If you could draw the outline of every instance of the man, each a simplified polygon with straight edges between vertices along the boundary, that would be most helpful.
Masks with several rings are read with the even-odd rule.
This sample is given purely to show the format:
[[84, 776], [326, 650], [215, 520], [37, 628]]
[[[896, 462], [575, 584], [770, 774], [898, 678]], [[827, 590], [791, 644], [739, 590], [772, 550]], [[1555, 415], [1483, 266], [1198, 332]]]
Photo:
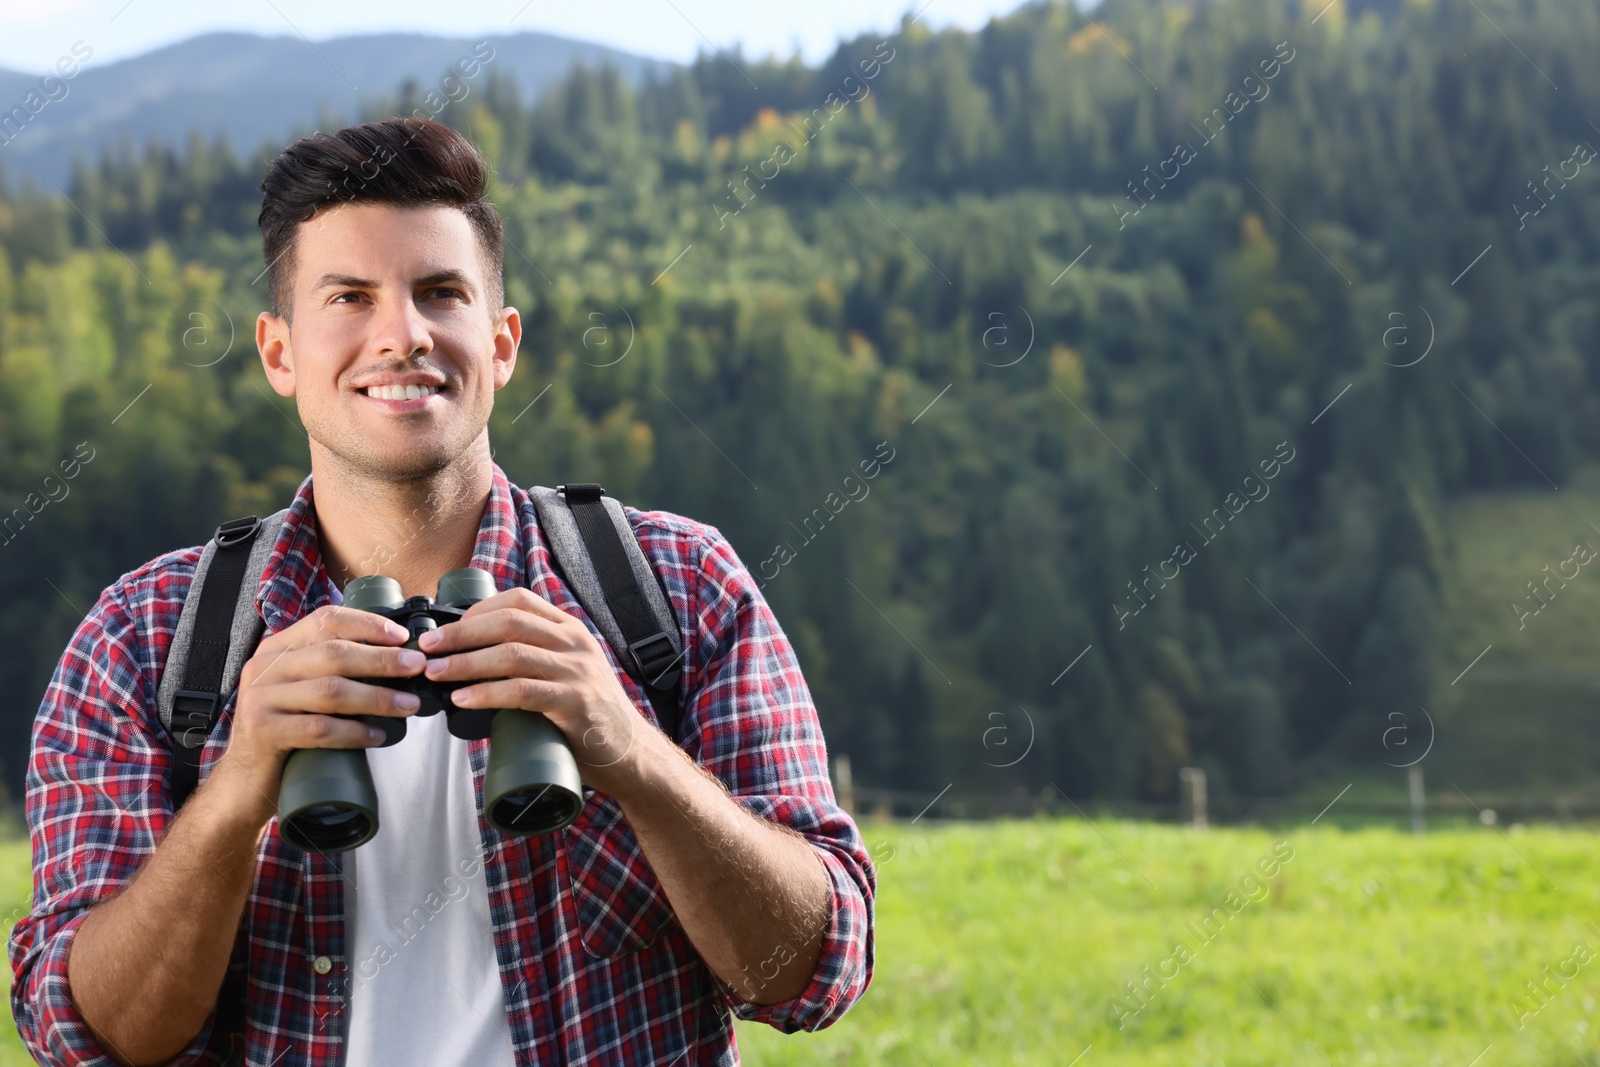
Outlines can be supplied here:
[[[265, 631], [204, 750], [201, 786], [173, 818], [167, 782], [172, 752], [156, 708], [156, 688], [200, 548], [175, 550], [123, 576], [103, 592], [58, 664], [35, 726], [26, 793], [35, 867], [34, 911], [12, 933], [13, 1010], [27, 1047], [43, 1063], [327, 1065], [736, 1064], [732, 1017], [761, 1020], [787, 1032], [828, 1026], [862, 994], [872, 974], [874, 871], [853, 821], [835, 804], [815, 712], [792, 650], [749, 574], [718, 530], [669, 513], [626, 511], [684, 629], [682, 748], [656, 728], [646, 694], [620, 667], [553, 566], [529, 497], [492, 462], [486, 428], [495, 392], [511, 379], [521, 332], [517, 309], [502, 306], [502, 223], [485, 198], [485, 162], [461, 136], [436, 122], [408, 119], [376, 122], [298, 140], [268, 167], [260, 219], [274, 312], [259, 316], [256, 343], [271, 387], [295, 399], [310, 440], [312, 471], [296, 493], [255, 597]], [[278, 838], [273, 812], [284, 761], [294, 748], [369, 748], [381, 737], [352, 714], [410, 715], [415, 701], [354, 678], [418, 675], [478, 683], [455, 694], [458, 705], [541, 711], [569, 738], [586, 784], [584, 813], [565, 831], [538, 837], [503, 836], [484, 820], [481, 795], [488, 742], [450, 738], [441, 715], [415, 719], [401, 744], [369, 752], [384, 821], [376, 839], [347, 854], [296, 853]], [[490, 570], [500, 591], [408, 654], [399, 628], [378, 615], [339, 606], [340, 589], [376, 563], [410, 595], [434, 595], [440, 574], [469, 564]], [[242, 1011], [243, 1046], [231, 1037], [230, 1001]]]

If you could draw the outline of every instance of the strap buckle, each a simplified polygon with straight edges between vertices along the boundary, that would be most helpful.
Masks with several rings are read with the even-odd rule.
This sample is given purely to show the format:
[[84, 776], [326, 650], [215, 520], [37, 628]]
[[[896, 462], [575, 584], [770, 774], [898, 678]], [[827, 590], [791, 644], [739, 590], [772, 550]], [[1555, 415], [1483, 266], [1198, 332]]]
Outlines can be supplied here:
[[585, 503], [597, 501], [604, 495], [604, 488], [597, 483], [575, 483], [556, 486], [556, 491], [564, 496], [569, 504], [578, 503]]
[[651, 689], [669, 689], [676, 685], [679, 675], [676, 665], [681, 655], [674, 651], [670, 640], [665, 633], [660, 632], [628, 645], [628, 652]]
[[252, 515], [228, 521], [218, 526], [213, 537], [219, 548], [229, 548], [253, 540], [262, 525], [261, 519]]
[[203, 747], [216, 717], [220, 695], [212, 692], [180, 689], [174, 700], [171, 732], [178, 744], [187, 750], [194, 751]]

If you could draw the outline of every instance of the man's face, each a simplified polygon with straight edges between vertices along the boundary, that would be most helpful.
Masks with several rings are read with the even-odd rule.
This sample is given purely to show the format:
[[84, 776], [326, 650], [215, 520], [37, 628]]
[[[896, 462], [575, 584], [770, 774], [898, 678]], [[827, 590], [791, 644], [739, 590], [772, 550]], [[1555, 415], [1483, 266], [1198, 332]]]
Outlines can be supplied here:
[[300, 418], [316, 451], [326, 451], [352, 470], [385, 480], [405, 481], [447, 468], [485, 433], [495, 391], [510, 381], [520, 337], [520, 320], [515, 308], [492, 308], [479, 241], [466, 215], [456, 207], [353, 203], [326, 207], [298, 228], [294, 250], [293, 323], [264, 312], [257, 321], [257, 341], [269, 381], [280, 395], [296, 397]]

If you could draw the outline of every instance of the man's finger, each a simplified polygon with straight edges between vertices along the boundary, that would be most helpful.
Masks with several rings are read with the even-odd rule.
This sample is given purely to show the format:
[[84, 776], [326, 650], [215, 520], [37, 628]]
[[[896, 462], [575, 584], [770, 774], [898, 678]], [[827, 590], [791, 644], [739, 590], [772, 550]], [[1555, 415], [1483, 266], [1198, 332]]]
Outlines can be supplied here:
[[570, 648], [570, 642], [556, 621], [516, 608], [502, 607], [471, 617], [467, 616], [424, 635], [428, 640], [419, 640], [419, 646], [431, 656], [486, 647], [502, 643], [519, 642], [555, 649]]
[[351, 716], [368, 714], [402, 716], [414, 713], [420, 704], [416, 695], [335, 676], [323, 676], [268, 686], [258, 695], [263, 705], [281, 712], [296, 713], [308, 712]]
[[460, 707], [518, 708], [526, 710], [545, 712], [568, 712], [574, 708], [575, 696], [572, 687], [542, 680], [518, 677], [499, 680], [480, 682], [456, 691], [451, 698]]
[[357, 719], [316, 713], [280, 717], [270, 730], [277, 745], [287, 751], [312, 748], [367, 748], [381, 745], [385, 738], [383, 733]]
[[419, 674], [426, 663], [426, 656], [422, 652], [395, 646], [375, 645], [341, 639], [333, 639], [295, 650], [280, 660], [279, 674], [274, 680], [291, 681], [330, 675], [354, 679], [373, 677], [404, 677]]
[[404, 643], [410, 636], [402, 626], [375, 613], [339, 606], [327, 605], [260, 642], [240, 674], [244, 684], [257, 683], [270, 675], [273, 681], [290, 680], [282, 674], [283, 658], [290, 653], [328, 641], [339, 640], [382, 646], [391, 646]]
[[427, 662], [426, 675], [430, 680], [453, 681], [510, 677], [554, 678], [564, 674], [563, 666], [570, 663], [570, 659], [543, 647], [517, 642], [509, 642], [432, 659]]
[[261, 642], [257, 648], [273, 654], [287, 649], [302, 648], [320, 641], [340, 639], [387, 645], [404, 643], [410, 636], [404, 627], [376, 613], [339, 605], [326, 605]]
[[541, 597], [530, 589], [519, 587], [500, 592], [469, 607], [462, 618], [467, 619], [487, 612], [509, 609], [525, 611], [553, 622], [558, 623], [570, 618], [568, 614]]

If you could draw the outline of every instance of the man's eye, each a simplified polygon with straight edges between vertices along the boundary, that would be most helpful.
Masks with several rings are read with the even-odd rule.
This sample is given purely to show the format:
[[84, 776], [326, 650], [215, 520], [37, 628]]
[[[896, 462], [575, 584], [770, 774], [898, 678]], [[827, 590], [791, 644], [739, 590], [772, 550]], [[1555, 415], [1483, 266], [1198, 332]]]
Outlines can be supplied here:
[[337, 294], [333, 297], [332, 302], [341, 302], [346, 297], [355, 297], [359, 299], [362, 294], [355, 292], [346, 292]]
[[451, 287], [438, 287], [429, 291], [435, 295], [444, 294], [448, 294], [459, 299], [464, 299], [462, 292], [458, 289]]

